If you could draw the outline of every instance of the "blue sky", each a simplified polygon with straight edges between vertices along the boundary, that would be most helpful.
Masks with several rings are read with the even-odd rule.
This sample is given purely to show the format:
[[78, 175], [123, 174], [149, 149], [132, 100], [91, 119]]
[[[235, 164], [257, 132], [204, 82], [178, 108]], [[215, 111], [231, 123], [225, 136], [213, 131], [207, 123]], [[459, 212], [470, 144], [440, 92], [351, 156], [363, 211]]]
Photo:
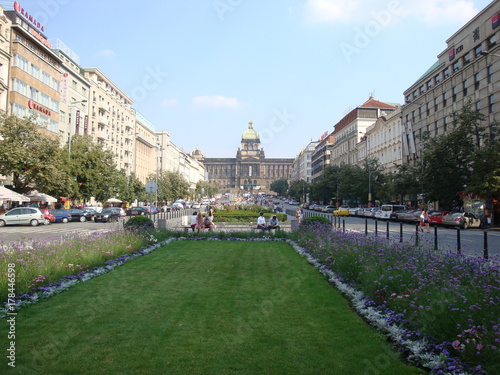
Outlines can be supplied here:
[[295, 157], [310, 140], [316, 140], [326, 131], [330, 132], [348, 110], [365, 102], [372, 92], [377, 100], [394, 103], [403, 103], [403, 91], [421, 76], [436, 60], [436, 56], [446, 49], [445, 41], [491, 1], [486, 0], [154, 0], [143, 2], [124, 0], [25, 0], [20, 3], [43, 23], [48, 40], [59, 38], [78, 55], [82, 66], [98, 68], [136, 102], [134, 106], [160, 130], [167, 130], [171, 135], [172, 142], [188, 153], [198, 146], [207, 157], [234, 157], [249, 120], [253, 122], [267, 157]]

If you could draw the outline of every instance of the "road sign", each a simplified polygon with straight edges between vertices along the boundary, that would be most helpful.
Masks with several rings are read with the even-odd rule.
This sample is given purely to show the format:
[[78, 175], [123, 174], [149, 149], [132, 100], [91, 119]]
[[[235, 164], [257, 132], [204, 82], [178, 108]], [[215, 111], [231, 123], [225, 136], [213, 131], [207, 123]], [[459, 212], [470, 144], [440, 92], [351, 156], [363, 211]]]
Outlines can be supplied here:
[[147, 183], [146, 182], [145, 188], [148, 193], [152, 194], [157, 192], [158, 188], [157, 182], [151, 181]]

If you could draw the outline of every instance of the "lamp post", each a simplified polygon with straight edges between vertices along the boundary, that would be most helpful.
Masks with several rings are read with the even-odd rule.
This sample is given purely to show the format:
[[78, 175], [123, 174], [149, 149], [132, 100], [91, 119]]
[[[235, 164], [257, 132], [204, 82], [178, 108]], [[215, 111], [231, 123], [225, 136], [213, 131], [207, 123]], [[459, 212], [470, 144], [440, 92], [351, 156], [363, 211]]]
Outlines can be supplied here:
[[[73, 126], [72, 124], [72, 120], [70, 119], [69, 129], [68, 134], [68, 158], [70, 157], [71, 151], [71, 144], [72, 136], [75, 134], [72, 134], [72, 130]], [[82, 103], [86, 103], [88, 101], [85, 99], [82, 100], [70, 102], [70, 106], [69, 108], [71, 113], [71, 108], [76, 108], [76, 104]], [[75, 133], [76, 131], [76, 124], [77, 124], [79, 120], [80, 119], [75, 117]], [[80, 115], [78, 112], [78, 117], [80, 117]]]

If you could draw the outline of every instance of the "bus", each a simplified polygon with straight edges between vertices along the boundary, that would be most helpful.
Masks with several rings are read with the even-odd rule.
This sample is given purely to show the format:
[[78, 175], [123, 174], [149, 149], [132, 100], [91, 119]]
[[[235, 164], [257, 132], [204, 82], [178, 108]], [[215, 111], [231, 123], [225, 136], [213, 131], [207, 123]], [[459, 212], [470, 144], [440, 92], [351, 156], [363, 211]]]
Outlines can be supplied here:
[[405, 205], [401, 205], [387, 204], [381, 206], [379, 212], [378, 210], [375, 214], [375, 218], [377, 219], [388, 220], [393, 219], [394, 221], [394, 216], [392, 216], [394, 213], [403, 211], [407, 210], [407, 206]]

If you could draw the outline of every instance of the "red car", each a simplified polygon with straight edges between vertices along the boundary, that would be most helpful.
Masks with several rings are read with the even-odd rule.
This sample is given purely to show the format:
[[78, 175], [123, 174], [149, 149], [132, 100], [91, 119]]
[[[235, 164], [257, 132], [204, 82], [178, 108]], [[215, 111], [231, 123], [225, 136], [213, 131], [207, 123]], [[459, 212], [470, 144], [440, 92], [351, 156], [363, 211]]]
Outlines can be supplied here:
[[442, 225], [442, 221], [443, 217], [450, 211], [431, 211], [428, 213], [430, 225], [431, 224], [437, 224]]
[[43, 209], [41, 210], [44, 215], [44, 225], [48, 225], [51, 223], [57, 222], [56, 221], [55, 217], [53, 214], [52, 215], [48, 209]]

